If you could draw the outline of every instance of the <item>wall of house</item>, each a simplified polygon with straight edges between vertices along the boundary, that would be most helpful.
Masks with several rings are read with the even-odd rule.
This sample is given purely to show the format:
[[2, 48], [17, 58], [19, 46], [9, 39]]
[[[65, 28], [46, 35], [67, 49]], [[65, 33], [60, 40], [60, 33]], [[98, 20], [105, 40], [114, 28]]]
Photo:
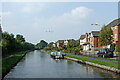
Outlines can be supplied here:
[[118, 45], [120, 45], [120, 23], [118, 26]]
[[[119, 45], [120, 43], [120, 23], [117, 27], [117, 29], [114, 28], [117, 26], [113, 26], [113, 44]], [[115, 38], [115, 34], [117, 34], [117, 38]]]
[[83, 50], [89, 50], [89, 45], [90, 44], [86, 45], [83, 46]]
[[94, 48], [98, 47], [98, 37], [93, 37], [93, 46]]
[[80, 40], [80, 45], [84, 45], [82, 44], [86, 43], [86, 38], [82, 39], [84, 40]]
[[85, 36], [86, 38], [86, 44], [88, 41], [88, 34], [87, 32]]
[[64, 42], [62, 43], [57, 42], [57, 46], [58, 48], [63, 46], [64, 44]]

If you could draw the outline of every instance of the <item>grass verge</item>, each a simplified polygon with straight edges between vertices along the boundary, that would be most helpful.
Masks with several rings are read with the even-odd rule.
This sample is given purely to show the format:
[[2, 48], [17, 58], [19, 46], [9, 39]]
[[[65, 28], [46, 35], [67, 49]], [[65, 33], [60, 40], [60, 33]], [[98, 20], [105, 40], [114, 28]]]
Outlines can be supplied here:
[[98, 57], [94, 56], [90, 56], [82, 55], [78, 55], [80, 56], [93, 58], [101, 59], [106, 60], [117, 61], [118, 61], [118, 59], [106, 58]]
[[22, 58], [23, 57], [27, 54], [25, 53], [28, 53], [30, 50], [26, 51], [23, 51], [19, 53], [15, 54], [15, 56], [9, 58], [4, 60], [2, 60], [2, 72], [3, 76], [1, 77], [3, 77], [9, 72], [11, 68], [15, 66]]
[[98, 61], [90, 59], [85, 58], [81, 58], [68, 55], [65, 55], [65, 57], [73, 58], [76, 59], [86, 61], [90, 62], [101, 65], [112, 67], [118, 69], [120, 69], [120, 66], [119, 68], [120, 64], [118, 67], [118, 64], [113, 63], [109, 62]]

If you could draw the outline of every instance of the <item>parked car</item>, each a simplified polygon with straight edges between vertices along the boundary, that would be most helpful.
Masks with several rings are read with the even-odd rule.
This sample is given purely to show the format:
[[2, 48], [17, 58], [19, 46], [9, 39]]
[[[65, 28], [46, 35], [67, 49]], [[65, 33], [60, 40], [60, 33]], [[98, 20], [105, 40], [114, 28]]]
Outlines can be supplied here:
[[102, 57], [107, 58], [113, 57], [113, 51], [107, 48], [103, 48], [105, 49], [102, 49], [97, 53], [98, 57]]

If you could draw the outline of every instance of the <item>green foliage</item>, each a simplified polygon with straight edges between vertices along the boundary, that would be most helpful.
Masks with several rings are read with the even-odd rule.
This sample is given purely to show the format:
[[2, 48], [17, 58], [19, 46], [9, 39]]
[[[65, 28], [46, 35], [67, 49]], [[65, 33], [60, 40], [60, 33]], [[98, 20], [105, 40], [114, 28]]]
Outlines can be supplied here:
[[8, 32], [3, 32], [2, 34], [2, 38], [1, 42], [2, 50], [3, 55], [7, 54], [11, 52], [23, 50], [35, 49], [34, 45], [30, 43], [26, 42], [25, 41], [25, 40], [22, 35], [16, 35], [16, 37], [15, 39], [13, 34], [9, 34]]
[[37, 48], [42, 49], [48, 45], [48, 43], [43, 40], [41, 40], [36, 46]]
[[46, 46], [51, 47], [53, 47], [53, 44], [55, 43], [51, 42]]
[[118, 45], [116, 45], [115, 48], [115, 52], [118, 52]]
[[25, 42], [25, 39], [22, 35], [18, 34], [16, 36], [16, 40], [18, 40], [22, 42]]
[[[71, 41], [67, 44], [69, 45], [63, 45], [62, 47], [56, 48], [58, 47], [53, 47], [53, 42], [49, 43], [44, 49], [44, 50], [49, 51], [49, 50], [52, 51], [56, 51], [58, 49], [60, 51], [67, 53], [72, 53], [76, 54], [80, 52], [81, 48], [79, 44], [79, 40], [75, 40], [77, 41]], [[56, 46], [56, 43], [55, 44]]]
[[30, 51], [23, 51], [21, 52], [18, 54], [17, 54], [14, 56], [10, 58], [3, 60], [2, 61], [2, 73], [3, 75], [9, 71], [9, 69], [11, 69], [17, 62], [18, 61], [20, 60], [22, 56], [23, 56], [28, 52]]
[[111, 28], [112, 27], [107, 27], [104, 25], [101, 30], [99, 34], [99, 42], [101, 46], [105, 46], [108, 45], [112, 43], [112, 38], [113, 32]]
[[113, 52], [115, 49], [115, 44], [111, 44], [110, 47], [110, 48]]

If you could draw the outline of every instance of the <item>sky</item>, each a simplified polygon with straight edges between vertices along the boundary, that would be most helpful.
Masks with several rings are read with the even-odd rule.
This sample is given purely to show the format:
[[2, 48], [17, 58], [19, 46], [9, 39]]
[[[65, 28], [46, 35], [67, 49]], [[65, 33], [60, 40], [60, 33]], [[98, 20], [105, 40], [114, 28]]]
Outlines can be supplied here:
[[[79, 39], [80, 37], [80, 35], [84, 34], [87, 32], [96, 31], [100, 30], [103, 25], [104, 24], [108, 24], [115, 19], [119, 18], [118, 17], [118, 2], [3, 2], [0, 7], [1, 11], [0, 14], [2, 14], [2, 30], [10, 33], [17, 34], [22, 34], [25, 38], [27, 42], [30, 42], [35, 44], [39, 42], [41, 41], [39, 40], [44, 40], [48, 42], [55, 42], [58, 40], [75, 39]], [[100, 24], [98, 26], [92, 25], [90, 24], [94, 24], [96, 23]]]

